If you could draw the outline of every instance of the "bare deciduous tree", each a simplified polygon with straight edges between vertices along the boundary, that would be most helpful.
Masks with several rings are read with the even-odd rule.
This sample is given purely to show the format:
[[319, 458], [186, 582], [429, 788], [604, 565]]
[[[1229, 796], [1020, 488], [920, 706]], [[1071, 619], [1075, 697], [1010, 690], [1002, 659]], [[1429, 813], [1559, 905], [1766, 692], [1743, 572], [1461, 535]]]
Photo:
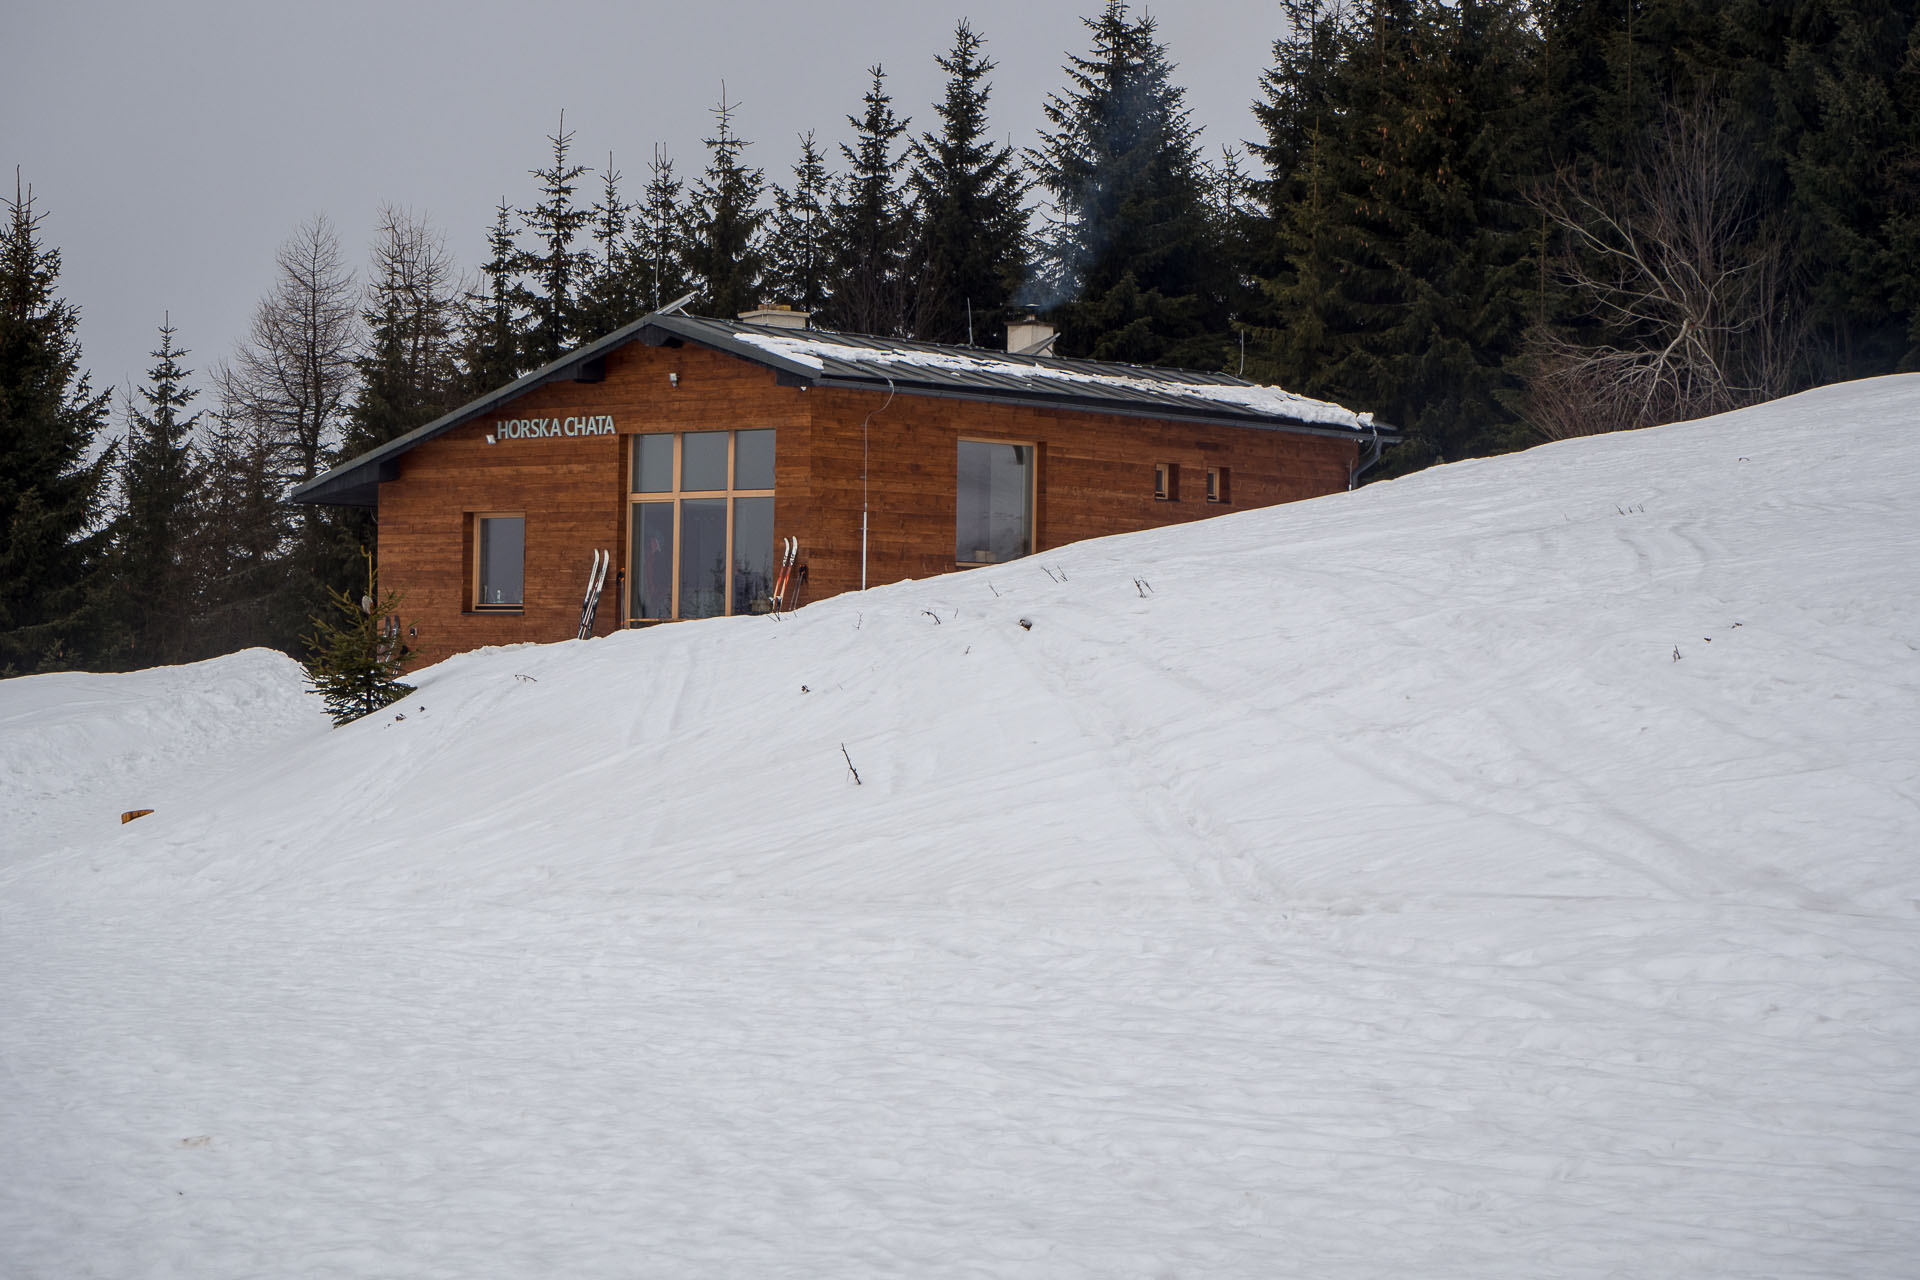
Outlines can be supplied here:
[[329, 456], [352, 387], [359, 326], [353, 278], [343, 263], [338, 237], [323, 214], [303, 223], [276, 253], [277, 275], [273, 288], [259, 304], [246, 339], [217, 377], [226, 415], [272, 441], [280, 482], [297, 483], [313, 478]]
[[1784, 394], [1807, 343], [1783, 241], [1763, 209], [1749, 149], [1718, 102], [1705, 92], [1685, 107], [1669, 106], [1631, 173], [1621, 178], [1561, 176], [1536, 202], [1563, 241], [1559, 280], [1577, 301], [1582, 323], [1560, 331], [1543, 328], [1535, 340], [1530, 415], [1536, 432], [1551, 439], [1639, 427], [1721, 412]]

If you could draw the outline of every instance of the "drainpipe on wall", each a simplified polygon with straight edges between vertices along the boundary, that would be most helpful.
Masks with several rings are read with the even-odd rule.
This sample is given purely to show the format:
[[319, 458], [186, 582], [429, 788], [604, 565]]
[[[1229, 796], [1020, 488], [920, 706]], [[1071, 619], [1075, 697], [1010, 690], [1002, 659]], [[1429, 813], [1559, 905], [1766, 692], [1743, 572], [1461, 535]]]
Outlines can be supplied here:
[[861, 592], [867, 590], [868, 566], [868, 532], [869, 516], [868, 493], [868, 430], [872, 417], [886, 409], [894, 397], [895, 388], [890, 377], [882, 373], [890, 389], [887, 399], [878, 409], [870, 411], [863, 420], [862, 430], [863, 442], [861, 548]]
[[1368, 423], [1372, 436], [1371, 446], [1365, 456], [1360, 459], [1350, 471], [1348, 488], [1349, 492], [1356, 488], [1360, 476], [1377, 464], [1382, 452], [1382, 443], [1379, 436], [1378, 426], [1369, 418]]

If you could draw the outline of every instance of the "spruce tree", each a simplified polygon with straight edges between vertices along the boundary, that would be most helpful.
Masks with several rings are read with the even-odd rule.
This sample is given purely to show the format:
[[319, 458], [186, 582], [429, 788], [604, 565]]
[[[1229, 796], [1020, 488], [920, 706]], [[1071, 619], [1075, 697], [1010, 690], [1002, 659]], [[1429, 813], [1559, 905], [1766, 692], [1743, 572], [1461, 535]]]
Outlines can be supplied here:
[[698, 305], [725, 319], [757, 307], [765, 256], [760, 234], [768, 215], [761, 205], [764, 188], [763, 170], [745, 166], [741, 154], [748, 144], [733, 131], [733, 117], [738, 105], [725, 100], [724, 85], [721, 103], [712, 110], [718, 124], [714, 135], [704, 140], [709, 153], [708, 166], [693, 190], [685, 223], [683, 259], [692, 286], [700, 291]]
[[1301, 392], [1368, 409], [1407, 431], [1409, 439], [1388, 458], [1390, 471], [1490, 451], [1512, 444], [1519, 357], [1529, 320], [1537, 241], [1524, 196], [1540, 151], [1525, 87], [1535, 82], [1524, 11], [1506, 0], [1373, 0], [1282, 45], [1263, 114], [1274, 227], [1265, 319], [1249, 368]]
[[833, 199], [829, 212], [833, 241], [831, 321], [836, 328], [885, 336], [902, 336], [908, 331], [911, 313], [911, 290], [906, 274], [906, 250], [913, 221], [898, 180], [896, 144], [910, 122], [894, 116], [882, 66], [869, 68], [871, 81], [862, 115], [846, 117], [855, 132], [855, 145], [840, 147], [848, 170]]
[[988, 136], [989, 74], [996, 64], [982, 52], [983, 39], [964, 19], [957, 24], [952, 50], [935, 60], [948, 76], [944, 98], [935, 108], [942, 124], [938, 132], [926, 132], [912, 142], [909, 182], [919, 217], [907, 271], [917, 290], [914, 320], [915, 336], [937, 342], [972, 342], [995, 347], [1005, 344], [1005, 311], [1027, 277], [1029, 253], [1024, 197], [1029, 186], [1011, 146], [993, 144]]
[[121, 452], [121, 507], [114, 524], [117, 614], [127, 639], [127, 649], [118, 666], [141, 667], [178, 663], [199, 656], [201, 590], [193, 552], [200, 514], [203, 464], [192, 437], [202, 414], [187, 409], [199, 393], [187, 385], [188, 370], [179, 362], [188, 352], [173, 345], [175, 329], [164, 320], [148, 381], [127, 404], [128, 429]]
[[635, 211], [633, 234], [635, 262], [646, 310], [653, 312], [693, 290], [687, 266], [687, 213], [683, 201], [683, 182], [674, 174], [673, 161], [663, 148], [656, 145], [641, 203]]
[[523, 247], [517, 266], [519, 275], [527, 282], [529, 316], [524, 338], [524, 363], [529, 370], [550, 362], [580, 342], [583, 322], [580, 293], [591, 269], [590, 253], [574, 244], [593, 216], [593, 209], [574, 204], [577, 180], [590, 171], [584, 166], [571, 163], [568, 157], [573, 134], [564, 128], [564, 113], [557, 133], [548, 137], [553, 153], [550, 165], [531, 171], [538, 180], [541, 199], [533, 208], [519, 211], [532, 247]]
[[582, 341], [591, 341], [619, 329], [650, 311], [652, 274], [644, 218], [644, 210], [621, 198], [618, 184], [622, 175], [615, 169], [611, 153], [603, 173], [602, 194], [594, 203], [591, 227], [595, 251], [582, 301]]
[[343, 433], [342, 456], [352, 457], [386, 443], [450, 411], [465, 397], [456, 352], [459, 301], [453, 263], [442, 238], [425, 220], [389, 206], [382, 210], [381, 224], [373, 252], [367, 296], [361, 311], [365, 345], [353, 361], [359, 380]]
[[1809, 282], [1814, 317], [1827, 331], [1836, 377], [1856, 377], [1920, 367], [1920, 14], [1914, 5], [1882, 0], [1804, 0], [1793, 7], [1794, 24], [1775, 73], [1780, 118], [1801, 123], [1797, 130], [1781, 132], [1781, 146], [1790, 185], [1794, 238]]
[[1083, 20], [1094, 35], [1091, 56], [1070, 58], [1067, 91], [1050, 96], [1044, 111], [1053, 128], [1030, 158], [1040, 182], [1054, 197], [1060, 221], [1050, 245], [1056, 272], [1073, 297], [1055, 310], [1062, 353], [1131, 361], [1218, 368], [1227, 359], [1227, 272], [1207, 210], [1195, 129], [1152, 18], [1129, 19], [1125, 0], [1110, 0], [1099, 17]]
[[292, 654], [311, 609], [295, 573], [291, 519], [278, 476], [275, 443], [263, 427], [216, 413], [207, 445], [200, 509], [191, 544], [191, 562], [200, 604], [196, 658], [257, 646], [277, 648]]
[[480, 267], [481, 291], [466, 294], [461, 317], [460, 363], [463, 383], [462, 395], [472, 398], [514, 381], [533, 366], [525, 364], [527, 320], [530, 298], [518, 275], [521, 253], [511, 221], [513, 210], [503, 197], [495, 209], [496, 218], [487, 238], [487, 257]]
[[5, 227], [0, 232], [0, 676], [78, 665], [92, 660], [101, 638], [108, 536], [101, 522], [115, 449], [93, 456], [95, 442], [105, 425], [110, 393], [93, 393], [88, 375], [81, 370], [77, 310], [54, 293], [60, 269], [60, 251], [42, 246], [31, 188], [22, 193], [17, 176], [15, 197], [5, 203]]
[[830, 279], [833, 242], [829, 209], [834, 197], [833, 185], [812, 131], [800, 135], [801, 155], [793, 170], [793, 186], [775, 188], [772, 230], [768, 251], [766, 287], [774, 299], [809, 312], [820, 312], [830, 300]]
[[313, 617], [311, 632], [302, 639], [308, 654], [306, 662], [310, 691], [322, 697], [336, 726], [343, 725], [392, 704], [415, 689], [400, 680], [406, 655], [399, 615], [403, 597], [380, 589], [370, 554], [366, 558], [366, 591], [358, 598], [337, 589], [330, 592], [331, 617]]

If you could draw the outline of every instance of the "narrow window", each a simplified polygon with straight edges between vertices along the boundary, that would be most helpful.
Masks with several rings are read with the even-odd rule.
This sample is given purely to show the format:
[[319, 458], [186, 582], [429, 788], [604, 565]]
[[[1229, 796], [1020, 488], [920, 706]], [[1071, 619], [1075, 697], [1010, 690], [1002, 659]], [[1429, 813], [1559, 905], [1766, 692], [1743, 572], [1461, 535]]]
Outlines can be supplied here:
[[524, 517], [519, 515], [475, 515], [474, 520], [475, 558], [474, 608], [480, 610], [519, 610], [524, 605]]
[[1225, 467], [1208, 467], [1207, 472], [1207, 501], [1211, 503], [1230, 503], [1229, 484], [1230, 480], [1229, 469]]
[[1004, 562], [1030, 554], [1034, 548], [1032, 527], [1034, 498], [1034, 445], [963, 440], [959, 441], [956, 504], [956, 561], [960, 564], [988, 564]]
[[1179, 469], [1177, 464], [1164, 463], [1155, 465], [1155, 499], [1165, 501], [1178, 501], [1178, 477]]
[[636, 620], [663, 620], [673, 617], [675, 503], [669, 501], [657, 502], [637, 502], [632, 505], [631, 572], [632, 596], [631, 617]]

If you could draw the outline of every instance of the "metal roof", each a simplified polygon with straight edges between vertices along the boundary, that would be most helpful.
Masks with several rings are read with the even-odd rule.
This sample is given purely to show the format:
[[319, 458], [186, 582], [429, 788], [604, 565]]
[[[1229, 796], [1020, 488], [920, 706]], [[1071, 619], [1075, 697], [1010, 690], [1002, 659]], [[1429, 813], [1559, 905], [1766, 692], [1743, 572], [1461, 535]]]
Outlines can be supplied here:
[[1390, 442], [1398, 433], [1370, 417], [1224, 374], [1030, 355], [821, 330], [759, 325], [655, 312], [295, 488], [288, 497], [298, 503], [375, 506], [379, 481], [397, 478], [397, 458], [417, 445], [483, 416], [539, 386], [560, 380], [600, 381], [606, 354], [638, 340], [654, 346], [691, 343], [772, 368], [785, 385], [835, 387], [991, 401]]

